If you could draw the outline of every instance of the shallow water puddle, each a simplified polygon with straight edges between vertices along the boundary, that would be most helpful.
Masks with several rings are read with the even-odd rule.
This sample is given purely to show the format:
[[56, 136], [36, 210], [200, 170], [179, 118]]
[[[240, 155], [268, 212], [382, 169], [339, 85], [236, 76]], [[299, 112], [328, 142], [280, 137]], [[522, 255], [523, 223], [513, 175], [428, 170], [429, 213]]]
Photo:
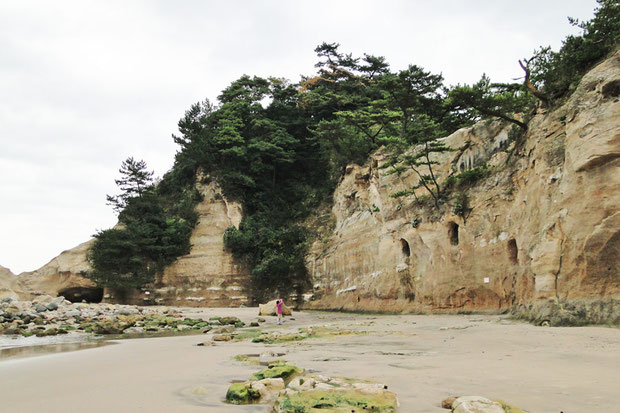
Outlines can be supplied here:
[[115, 343], [109, 341], [99, 340], [94, 341], [86, 341], [62, 343], [23, 346], [4, 348], [0, 348], [0, 362], [11, 359], [23, 358], [58, 353], [76, 351], [100, 347]]

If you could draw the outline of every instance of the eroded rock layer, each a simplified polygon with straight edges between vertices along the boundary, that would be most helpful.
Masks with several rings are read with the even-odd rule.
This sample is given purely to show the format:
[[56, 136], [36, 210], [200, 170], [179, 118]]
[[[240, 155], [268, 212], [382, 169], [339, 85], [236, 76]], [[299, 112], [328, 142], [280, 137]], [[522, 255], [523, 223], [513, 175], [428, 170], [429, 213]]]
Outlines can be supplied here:
[[[440, 155], [434, 172], [443, 179], [452, 174], [461, 173], [486, 164], [490, 169], [486, 177], [466, 189], [454, 189], [450, 196], [452, 200], [437, 210], [427, 201], [423, 209], [412, 199], [395, 199], [389, 195], [414, 186], [418, 179], [415, 174], [388, 175], [379, 167], [387, 156], [380, 150], [363, 166], [350, 165], [335, 193], [332, 211], [335, 226], [329, 238], [315, 242], [307, 261], [314, 283], [313, 300], [307, 304], [312, 308], [396, 311], [459, 311], [482, 310], [498, 311], [540, 300], [604, 300], [620, 296], [620, 106], [615, 86], [620, 80], [620, 56], [616, 54], [599, 65], [583, 78], [577, 90], [564, 105], [553, 111], [540, 110], [530, 122], [527, 134], [520, 138], [508, 126], [498, 122], [482, 123], [460, 130], [443, 140], [456, 151]], [[466, 195], [468, 208], [457, 216], [454, 199], [460, 190]], [[422, 198], [426, 191], [422, 188], [415, 192]]]
[[[200, 217], [190, 239], [192, 246], [189, 254], [180, 258], [167, 268], [162, 276], [155, 284], [139, 290], [123, 291], [107, 288], [102, 294], [103, 301], [139, 304], [162, 304], [169, 305], [237, 307], [247, 303], [244, 283], [248, 279], [246, 271], [236, 264], [231, 254], [224, 249], [223, 236], [225, 229], [232, 225], [238, 226], [241, 220], [242, 214], [240, 205], [226, 200], [215, 182], [206, 184], [198, 183], [197, 187], [205, 198], [195, 207]], [[65, 251], [38, 270], [15, 276], [7, 270], [0, 274], [0, 295], [26, 299], [43, 294], [54, 296], [61, 295], [69, 296], [76, 301], [83, 299], [89, 302], [99, 302], [101, 293], [90, 280], [85, 277], [90, 268], [87, 258], [87, 253], [93, 239], [72, 249]]]
[[246, 271], [236, 263], [231, 253], [224, 249], [223, 234], [228, 226], [238, 226], [242, 218], [242, 209], [238, 203], [228, 201], [223, 195], [218, 185], [213, 180], [209, 183], [197, 182], [197, 188], [203, 196], [203, 200], [194, 208], [199, 215], [199, 219], [190, 239], [191, 247], [190, 253], [177, 259], [174, 263], [167, 267], [161, 277], [154, 285], [139, 290], [123, 291], [107, 289], [104, 296], [105, 301], [139, 304], [151, 304], [218, 307], [236, 307], [248, 304], [245, 284], [248, 277]]

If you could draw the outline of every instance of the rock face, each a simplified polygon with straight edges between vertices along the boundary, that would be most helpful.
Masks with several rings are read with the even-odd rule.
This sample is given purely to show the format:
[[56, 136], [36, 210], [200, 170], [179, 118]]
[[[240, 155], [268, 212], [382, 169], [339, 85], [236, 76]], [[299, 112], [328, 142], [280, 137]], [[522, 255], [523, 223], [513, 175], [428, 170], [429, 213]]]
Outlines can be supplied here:
[[7, 268], [0, 266], [0, 299], [8, 298], [17, 299], [24, 295], [24, 294], [16, 276]]
[[[415, 174], [387, 175], [379, 167], [387, 157], [382, 151], [376, 152], [365, 166], [350, 165], [335, 192], [332, 212], [335, 223], [330, 238], [316, 241], [306, 262], [314, 282], [314, 300], [307, 303], [307, 307], [357, 310], [434, 311], [504, 310], [517, 305], [527, 305], [538, 300], [597, 300], [620, 296], [620, 107], [616, 88], [610, 86], [620, 79], [620, 55], [616, 54], [599, 65], [583, 78], [577, 90], [564, 105], [553, 111], [539, 110], [531, 121], [524, 137], [515, 140], [511, 127], [498, 122], [482, 122], [444, 138], [445, 143], [456, 150], [437, 157], [435, 172], [443, 180], [450, 175], [470, 170], [485, 164], [491, 168], [486, 177], [469, 188], [450, 192], [451, 200], [438, 211], [429, 204], [422, 208], [411, 199], [393, 199], [390, 194], [412, 187], [418, 182]], [[469, 207], [464, 214], [455, 215], [454, 200], [458, 191], [465, 192]], [[425, 195], [423, 187], [417, 191], [418, 197]]]
[[[277, 311], [276, 300], [272, 300], [264, 304], [259, 304], [259, 316], [273, 316], [277, 315]], [[287, 316], [291, 316], [293, 311], [283, 303], [282, 306], [282, 315]]]
[[[167, 305], [236, 307], [247, 303], [244, 284], [248, 277], [246, 271], [236, 264], [231, 254], [224, 249], [223, 236], [225, 229], [232, 225], [238, 226], [242, 217], [241, 205], [225, 200], [217, 184], [212, 182], [207, 184], [198, 183], [197, 187], [205, 199], [195, 207], [200, 217], [190, 239], [192, 246], [189, 254], [180, 258], [166, 269], [161, 279], [152, 287], [130, 292], [108, 289], [104, 292], [94, 286], [90, 280], [84, 277], [90, 268], [87, 259], [87, 252], [93, 240], [89, 241], [62, 253], [37, 271], [19, 274], [20, 297], [27, 298], [32, 295], [47, 294], [52, 296], [63, 295], [72, 301], [78, 301], [82, 298], [91, 301], [90, 297], [103, 297], [104, 301], [140, 304], [162, 304]], [[0, 275], [0, 295], [3, 290], [5, 276]]]
[[231, 226], [239, 227], [242, 217], [242, 210], [240, 204], [226, 200], [216, 182], [197, 185], [205, 199], [195, 208], [199, 215], [199, 220], [191, 236], [192, 249], [188, 255], [181, 257], [174, 263], [166, 268], [160, 283], [162, 287], [151, 291], [151, 295], [156, 295], [155, 302], [170, 305], [228, 307], [235, 307], [248, 304], [248, 298], [246, 294], [246, 284], [249, 279], [247, 271], [236, 263], [231, 253], [224, 249], [223, 236], [226, 229]]
[[97, 288], [92, 282], [84, 276], [90, 268], [86, 256], [88, 250], [93, 241], [92, 239], [69, 250], [64, 251], [58, 256], [42, 267], [34, 271], [21, 273], [18, 277], [24, 290], [34, 295], [39, 295], [41, 294], [53, 296], [63, 295], [64, 290], [71, 288], [88, 290]]
[[239, 204], [226, 200], [216, 182], [207, 183], [197, 182], [197, 188], [205, 198], [196, 207], [199, 219], [190, 239], [192, 246], [190, 253], [182, 257], [166, 268], [160, 280], [151, 288], [145, 288], [130, 293], [112, 290], [106, 290], [105, 300], [138, 304], [150, 304], [221, 307], [237, 307], [249, 303], [245, 290], [245, 283], [249, 278], [246, 271], [234, 261], [233, 255], [224, 249], [223, 234], [228, 226], [238, 226], [242, 218], [242, 210]]

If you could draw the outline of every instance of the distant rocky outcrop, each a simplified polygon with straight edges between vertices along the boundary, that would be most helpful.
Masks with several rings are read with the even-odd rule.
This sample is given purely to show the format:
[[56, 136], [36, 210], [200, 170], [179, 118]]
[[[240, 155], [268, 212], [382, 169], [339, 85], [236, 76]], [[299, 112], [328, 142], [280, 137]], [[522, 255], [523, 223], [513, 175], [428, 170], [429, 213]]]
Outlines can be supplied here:
[[[597, 66], [583, 78], [575, 93], [560, 107], [552, 111], [540, 109], [530, 122], [528, 133], [517, 142], [508, 125], [498, 122], [481, 122], [472, 127], [460, 130], [442, 140], [456, 151], [439, 155], [435, 172], [443, 177], [471, 170], [485, 164], [490, 167], [489, 175], [465, 191], [469, 205], [457, 215], [454, 200], [437, 212], [431, 207], [419, 208], [413, 199], [393, 199], [390, 194], [415, 185], [418, 179], [414, 174], [388, 175], [379, 167], [387, 157], [380, 149], [365, 166], [350, 165], [335, 192], [332, 213], [335, 224], [328, 237], [315, 242], [306, 261], [314, 283], [313, 300], [306, 305], [310, 308], [359, 310], [453, 312], [486, 310], [496, 312], [520, 306], [526, 308], [541, 300], [556, 302], [576, 300], [606, 300], [620, 296], [620, 105], [616, 86], [620, 78], [620, 55], [616, 54]], [[424, 196], [424, 188], [417, 190], [418, 196]]]
[[17, 277], [7, 268], [0, 266], [0, 299], [8, 298], [17, 299], [25, 295], [21, 286]]
[[90, 268], [87, 258], [87, 252], [94, 240], [92, 239], [71, 249], [64, 251], [41, 268], [31, 272], [22, 272], [18, 277], [24, 290], [34, 295], [48, 295], [53, 296], [64, 295], [66, 289], [82, 290], [86, 291], [97, 287], [88, 279], [84, 277]]
[[[224, 231], [230, 226], [238, 226], [242, 217], [241, 206], [237, 203], [228, 201], [223, 195], [218, 185], [212, 181], [208, 183], [197, 182], [197, 188], [205, 199], [195, 207], [200, 217], [190, 239], [192, 246], [190, 253], [181, 257], [166, 269], [160, 279], [155, 283], [139, 290], [125, 291], [98, 288], [85, 276], [90, 269], [86, 254], [94, 241], [94, 238], [76, 247], [63, 252], [44, 266], [37, 270], [23, 273], [16, 277], [19, 281], [19, 293], [15, 295], [25, 299], [32, 296], [44, 294], [52, 296], [62, 295], [72, 301], [84, 300], [90, 302], [106, 301], [139, 304], [160, 304], [171, 305], [237, 307], [248, 303], [245, 291], [245, 282], [248, 278], [246, 271], [234, 261], [232, 254], [224, 249], [223, 238]], [[0, 295], [5, 285], [11, 278], [0, 275]]]

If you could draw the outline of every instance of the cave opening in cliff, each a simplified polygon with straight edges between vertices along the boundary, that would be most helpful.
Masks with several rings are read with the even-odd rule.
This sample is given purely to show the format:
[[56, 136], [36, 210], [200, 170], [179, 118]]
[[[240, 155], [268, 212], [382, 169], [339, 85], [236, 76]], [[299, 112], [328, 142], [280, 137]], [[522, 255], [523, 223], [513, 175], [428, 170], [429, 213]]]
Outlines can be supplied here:
[[103, 298], [103, 288], [97, 287], [71, 287], [59, 291], [57, 296], [63, 296], [67, 300], [73, 303], [87, 302], [88, 303], [100, 303]]
[[508, 241], [508, 253], [511, 263], [516, 264], [518, 263], [518, 249], [517, 244], [515, 239], [513, 238]]
[[459, 225], [454, 222], [450, 222], [448, 228], [448, 233], [451, 245], [458, 245], [459, 243]]
[[401, 249], [403, 257], [406, 258], [410, 257], [411, 253], [409, 244], [406, 240], [401, 238], [400, 240], [401, 244]]

